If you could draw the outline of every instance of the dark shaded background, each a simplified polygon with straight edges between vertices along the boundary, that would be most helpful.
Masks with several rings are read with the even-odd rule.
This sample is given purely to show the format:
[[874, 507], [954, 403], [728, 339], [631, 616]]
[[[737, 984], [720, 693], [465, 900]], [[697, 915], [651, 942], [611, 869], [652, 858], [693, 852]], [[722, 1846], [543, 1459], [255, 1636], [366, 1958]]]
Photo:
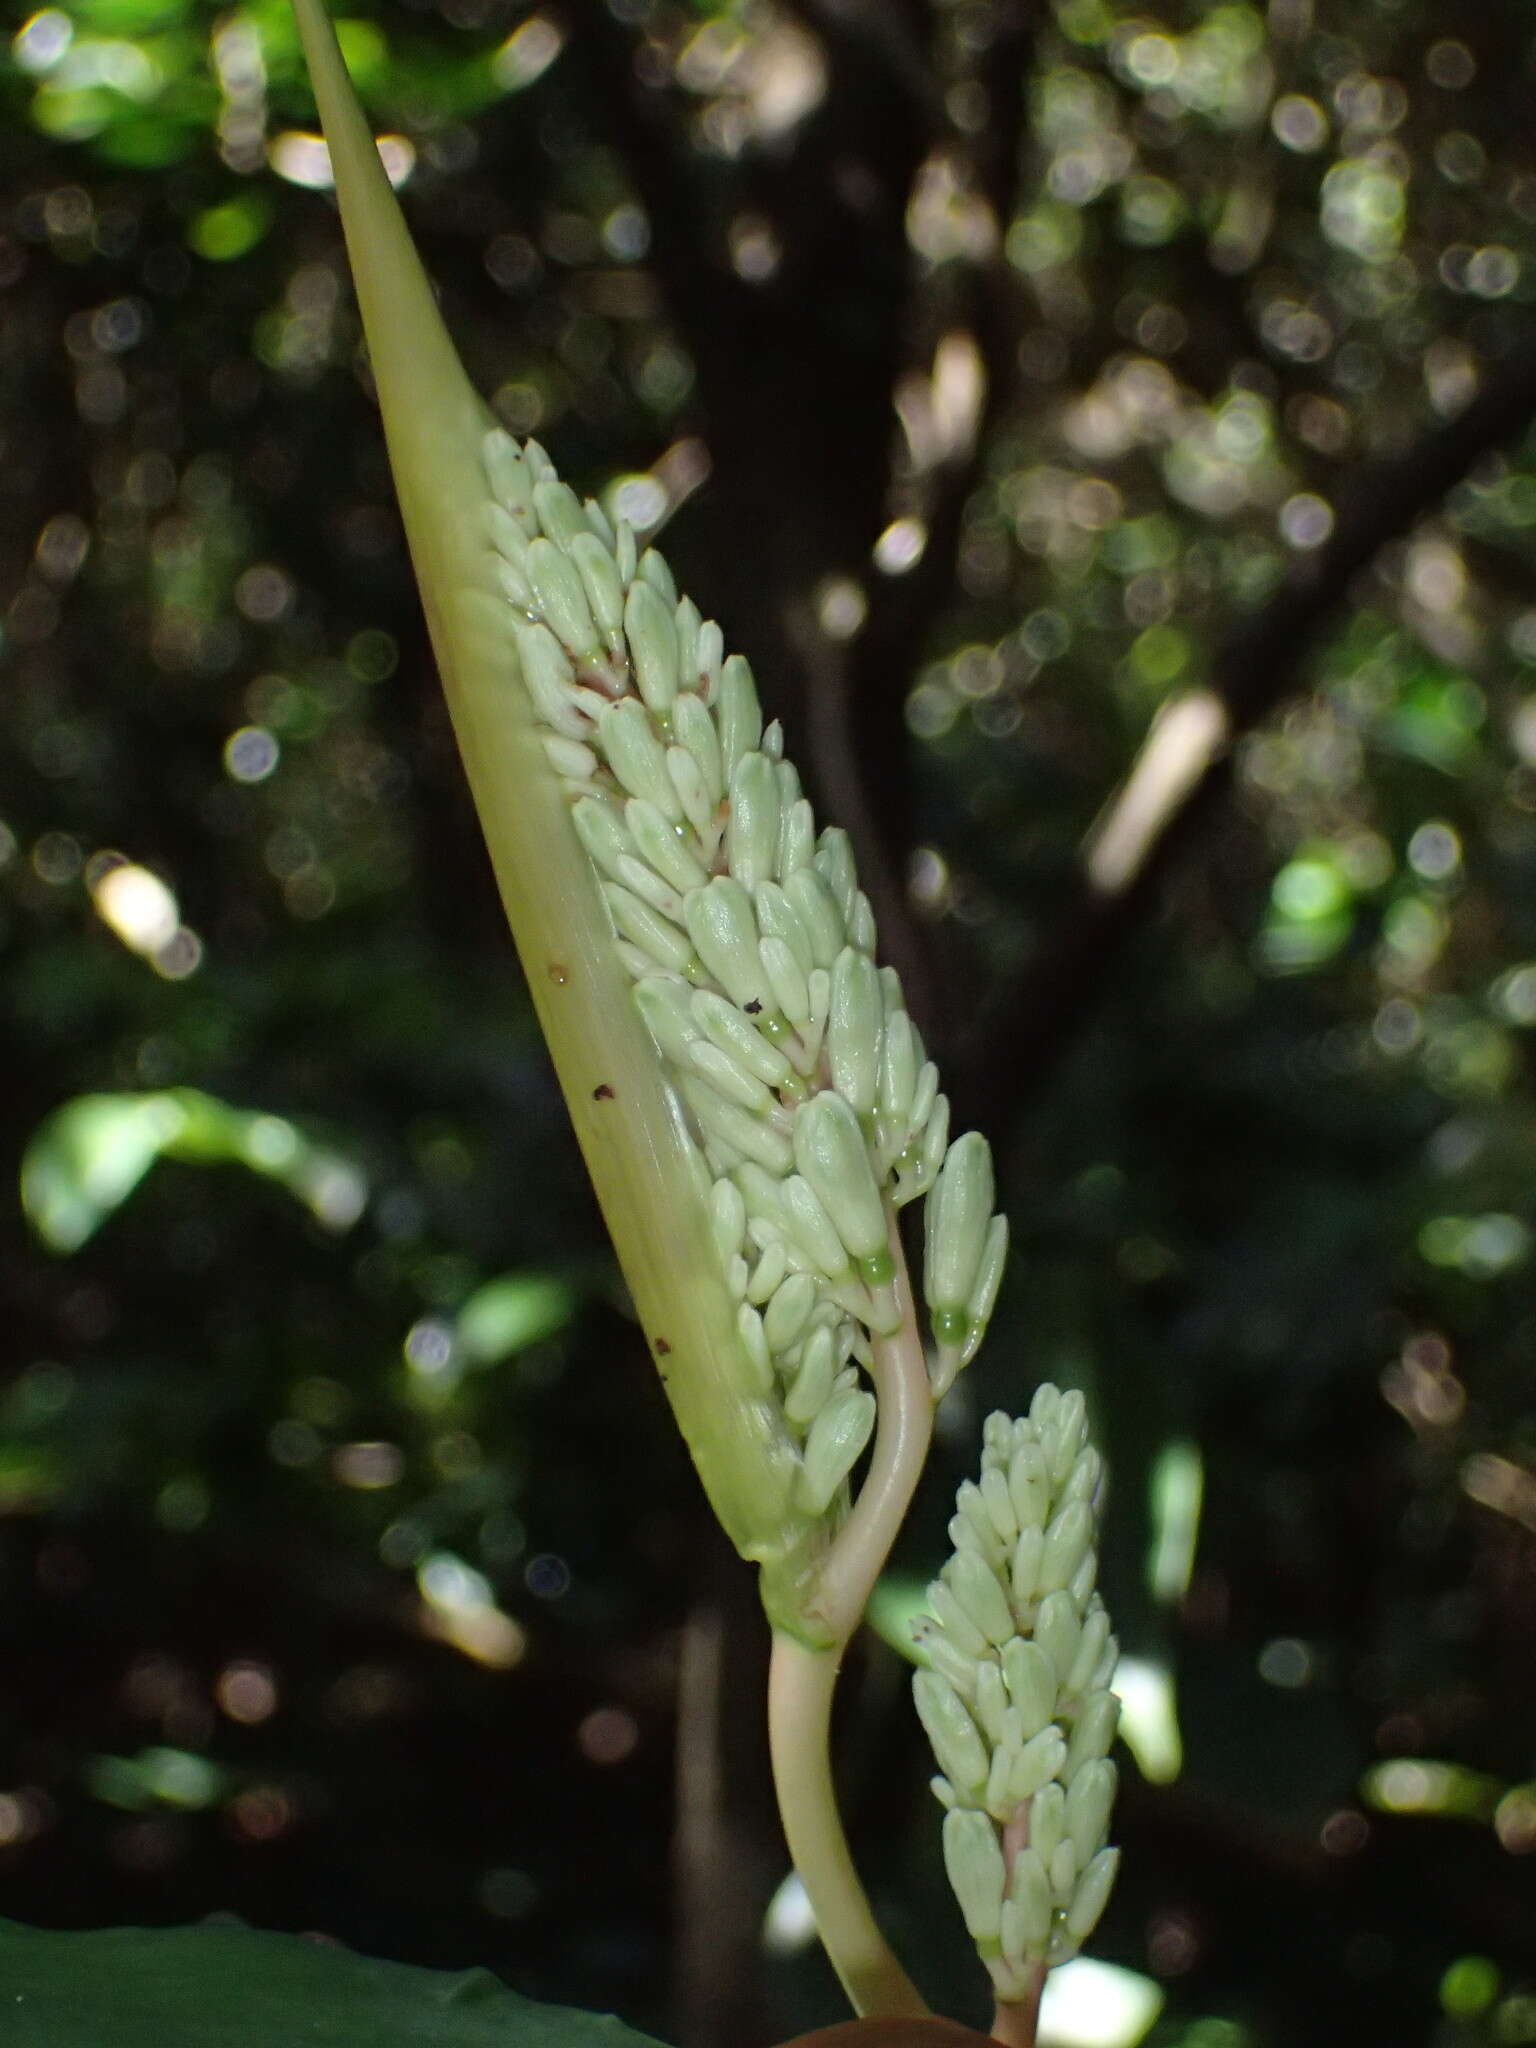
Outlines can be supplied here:
[[[854, 829], [884, 934], [963, 1111], [994, 1137], [1018, 1251], [990, 1344], [955, 1399], [900, 1573], [922, 1580], [982, 1415], [1052, 1373], [1088, 1389], [1117, 1473], [1106, 1586], [1127, 1647], [1174, 1698], [1184, 1764], [1125, 1756], [1124, 1870], [1097, 1952], [1163, 1985], [1157, 2048], [1536, 2042], [1536, 1401], [1532, 1400], [1536, 977], [1536, 408], [1533, 24], [1515, 0], [1455, 14], [1417, 0], [1280, 0], [1139, 14], [1113, 1], [415, 3], [360, 11], [343, 35], [465, 359], [507, 423], [663, 539], [681, 582], [751, 658], [825, 809]], [[0, 1250], [0, 1913], [59, 1926], [235, 1913], [415, 1961], [489, 1963], [530, 1994], [606, 2007], [688, 2044], [756, 2046], [838, 2010], [816, 1953], [762, 1955], [763, 1909], [784, 1871], [764, 1780], [752, 1587], [711, 1530], [625, 1306], [521, 990], [431, 674], [286, 12], [277, 1], [87, 0], [21, 16], [0, 82], [0, 879], [5, 1157], [30, 1173]], [[897, 1657], [872, 1643], [847, 1699], [849, 1806], [883, 1911], [925, 1985], [974, 2017], [979, 1989], [937, 1867], [937, 1833]], [[1212, 691], [1242, 736], [1209, 773], [1142, 806], [1149, 764], [1191, 774], [1189, 694]], [[1106, 888], [1083, 866], [1085, 833], [1136, 814], [1146, 853]]]

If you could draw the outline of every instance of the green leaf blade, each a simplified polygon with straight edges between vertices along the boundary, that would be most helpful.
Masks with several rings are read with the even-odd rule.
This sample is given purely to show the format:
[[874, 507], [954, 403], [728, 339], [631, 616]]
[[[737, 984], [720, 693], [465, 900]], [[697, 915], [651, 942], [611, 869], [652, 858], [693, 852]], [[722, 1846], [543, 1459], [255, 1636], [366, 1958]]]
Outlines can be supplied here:
[[219, 1924], [163, 1929], [116, 1928], [62, 1933], [0, 1921], [0, 2032], [37, 2048], [251, 2048], [498, 2048], [660, 2048], [613, 2017], [534, 2003], [509, 1990], [486, 1970], [449, 1973], [363, 1957], [325, 1940]]

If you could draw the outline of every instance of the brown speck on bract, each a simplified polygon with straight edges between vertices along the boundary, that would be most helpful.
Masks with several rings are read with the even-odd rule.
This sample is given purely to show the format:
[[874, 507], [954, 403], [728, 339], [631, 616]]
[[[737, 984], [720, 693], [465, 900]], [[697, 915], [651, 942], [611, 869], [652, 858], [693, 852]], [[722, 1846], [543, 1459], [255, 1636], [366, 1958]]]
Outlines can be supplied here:
[[560, 963], [552, 961], [546, 966], [549, 979], [557, 985], [564, 985], [568, 978], [568, 969]]
[[592, 1096], [594, 1101], [607, 1101], [615, 1098], [615, 1089], [608, 1083], [602, 1083], [593, 1089]]
[[659, 1337], [655, 1340], [654, 1348], [658, 1356], [668, 1356], [671, 1352], [671, 1344], [663, 1337]]
[[762, 1009], [762, 1004], [760, 1000], [754, 999], [744, 1005], [745, 1012], [750, 1015], [758, 1015]]

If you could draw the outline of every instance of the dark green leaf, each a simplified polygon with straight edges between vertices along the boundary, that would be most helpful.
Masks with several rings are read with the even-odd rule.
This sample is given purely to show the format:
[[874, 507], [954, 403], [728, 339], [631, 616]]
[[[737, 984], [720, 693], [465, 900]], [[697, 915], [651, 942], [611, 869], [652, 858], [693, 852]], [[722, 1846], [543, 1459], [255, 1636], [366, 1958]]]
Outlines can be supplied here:
[[7, 2037], [41, 2048], [199, 2048], [414, 2048], [657, 2048], [614, 2018], [537, 2004], [511, 1992], [486, 1970], [450, 1973], [373, 1960], [313, 1939], [216, 1924], [157, 1930], [122, 1928], [68, 1934], [0, 1921], [0, 2009]]

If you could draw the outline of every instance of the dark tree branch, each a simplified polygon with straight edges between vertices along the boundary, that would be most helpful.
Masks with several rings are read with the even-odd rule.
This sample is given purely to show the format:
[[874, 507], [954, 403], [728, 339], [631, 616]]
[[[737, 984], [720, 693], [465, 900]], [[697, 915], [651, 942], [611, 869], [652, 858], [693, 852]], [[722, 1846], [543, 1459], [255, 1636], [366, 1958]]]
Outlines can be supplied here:
[[959, 1092], [966, 1104], [984, 1099], [993, 1130], [1006, 1129], [1028, 1106], [1073, 1043], [1105, 990], [1127, 940], [1151, 914], [1171, 873], [1199, 847], [1231, 786], [1232, 741], [1264, 720], [1298, 685], [1300, 664], [1361, 573], [1389, 542], [1404, 535], [1488, 454], [1516, 436], [1536, 412], [1536, 344], [1525, 344], [1489, 370], [1482, 392], [1461, 414], [1428, 434], [1405, 455], [1373, 464], [1340, 496], [1332, 536], [1314, 555], [1300, 558], [1274, 597], [1234, 628], [1216, 654], [1204, 689], [1188, 693], [1155, 722], [1133, 766], [1091, 837], [1050, 941], [990, 1007], [962, 1055]]
[[941, 95], [925, 50], [911, 20], [902, 20], [886, 0], [788, 0], [789, 8], [818, 39], [836, 64], [840, 51], [845, 62], [851, 56], [882, 69], [891, 85], [924, 117], [935, 136], [944, 130], [945, 118]]
[[[903, 867], [914, 836], [911, 755], [905, 724], [906, 684], [936, 619], [952, 598], [965, 508], [979, 481], [992, 429], [1007, 411], [1015, 392], [1019, 294], [1001, 245], [1017, 191], [1027, 75], [1033, 45], [1034, 15], [1023, 0], [1001, 0], [991, 9], [994, 34], [968, 79], [985, 96], [986, 118], [967, 136], [947, 120], [940, 132], [996, 224], [996, 243], [988, 259], [950, 266], [911, 292], [904, 316], [909, 355], [925, 361], [944, 332], [967, 333], [976, 347], [983, 389], [978, 414], [964, 443], [917, 483], [912, 495], [926, 529], [925, 552], [911, 571], [893, 577], [872, 573], [866, 556], [858, 579], [868, 611], [856, 638], [837, 644], [807, 620], [803, 647], [815, 692], [812, 738], [835, 809], [854, 839], [862, 878], [876, 910], [885, 958], [899, 971], [911, 1012], [930, 1035], [943, 1029], [929, 943], [911, 918]], [[893, 388], [890, 415], [893, 443], [896, 417]]]
[[689, 158], [670, 95], [642, 83], [635, 67], [635, 37], [600, 3], [582, 9], [580, 30], [571, 40], [568, 59], [579, 70], [588, 100], [600, 116], [600, 131], [620, 156], [649, 224], [648, 261], [684, 343], [696, 356], [729, 312], [724, 302], [730, 281], [708, 241], [709, 208], [703, 180]]
[[761, 1932], [764, 1914], [784, 1862], [765, 1747], [757, 1716], [740, 1711], [743, 1700], [763, 1697], [767, 1672], [767, 1633], [754, 1575], [732, 1552], [701, 1499], [697, 1503], [691, 1598], [678, 1650], [675, 1823], [672, 1850], [675, 1932], [673, 1946], [673, 2028], [683, 2048], [757, 2048], [764, 2035]]

